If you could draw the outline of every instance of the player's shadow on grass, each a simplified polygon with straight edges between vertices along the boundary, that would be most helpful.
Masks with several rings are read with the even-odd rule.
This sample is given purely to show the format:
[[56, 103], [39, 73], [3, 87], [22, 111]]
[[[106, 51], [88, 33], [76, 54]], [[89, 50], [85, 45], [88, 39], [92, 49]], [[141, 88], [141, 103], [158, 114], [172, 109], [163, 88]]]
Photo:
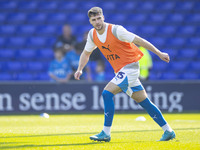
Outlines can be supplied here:
[[[92, 142], [88, 143], [79, 143], [65, 144], [55, 144], [49, 145], [51, 144], [47, 145], [36, 145], [32, 144], [28, 145], [24, 145], [10, 146], [4, 146], [0, 147], [0, 149], [15, 149], [28, 148], [32, 148], [47, 147], [54, 147], [61, 146], [65, 147], [70, 146], [83, 146], [94, 145], [101, 144], [105, 144], [105, 142]], [[116, 143], [120, 143], [122, 142], [118, 142]], [[112, 141], [111, 143], [113, 143]]]
[[[15, 144], [18, 144], [22, 142], [19, 142], [0, 142], [1, 147], [3, 145]], [[23, 142], [24, 143], [29, 143], [27, 142]], [[0, 147], [0, 149], [1, 149], [1, 148]]]
[[[18, 136], [14, 136], [0, 137], [1, 138], [18, 138], [31, 137], [35, 137], [50, 136], [68, 136], [79, 135], [90, 134], [88, 135], [98, 134], [95, 132], [85, 132], [81, 133], [71, 133], [55, 134], [49, 134], [33, 135], [26, 135]], [[137, 130], [121, 131], [115, 131], [111, 132], [114, 134], [115, 133], [125, 133], [134, 132], [132, 133], [137, 132], [150, 132], [161, 131], [160, 129], [157, 129], [153, 130]], [[176, 130], [174, 131], [179, 130], [200, 130], [200, 128], [178, 128], [173, 130]]]

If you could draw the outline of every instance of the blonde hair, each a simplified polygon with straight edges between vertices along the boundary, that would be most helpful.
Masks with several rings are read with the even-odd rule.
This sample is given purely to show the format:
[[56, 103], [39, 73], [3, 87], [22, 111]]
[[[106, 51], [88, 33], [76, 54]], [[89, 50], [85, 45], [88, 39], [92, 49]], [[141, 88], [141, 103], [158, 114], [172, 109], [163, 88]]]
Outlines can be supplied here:
[[91, 18], [89, 17], [99, 15], [103, 14], [103, 12], [102, 8], [98, 7], [92, 7], [88, 12], [88, 17]]

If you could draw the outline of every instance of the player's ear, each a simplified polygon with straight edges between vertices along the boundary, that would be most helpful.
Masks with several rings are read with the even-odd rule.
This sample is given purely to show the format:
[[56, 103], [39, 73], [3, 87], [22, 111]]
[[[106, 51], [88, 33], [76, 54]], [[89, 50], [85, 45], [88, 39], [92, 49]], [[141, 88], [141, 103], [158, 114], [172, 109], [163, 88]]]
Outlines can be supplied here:
[[91, 23], [92, 25], [91, 21], [91, 18], [89, 18], [90, 25]]
[[102, 18], [103, 16], [103, 21], [105, 21], [105, 18], [103, 14]]

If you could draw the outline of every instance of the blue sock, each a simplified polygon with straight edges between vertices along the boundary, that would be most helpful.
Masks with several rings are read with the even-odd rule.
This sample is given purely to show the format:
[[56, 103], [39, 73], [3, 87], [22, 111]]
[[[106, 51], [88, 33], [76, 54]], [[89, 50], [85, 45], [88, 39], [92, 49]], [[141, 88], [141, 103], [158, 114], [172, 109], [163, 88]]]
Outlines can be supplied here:
[[147, 97], [145, 100], [139, 103], [147, 112], [160, 127], [161, 127], [166, 124], [166, 123], [165, 119], [164, 119], [162, 114], [158, 107], [151, 102]]
[[109, 128], [112, 124], [114, 113], [114, 105], [113, 96], [115, 95], [110, 92], [106, 90], [105, 89], [102, 93], [103, 98], [104, 102], [104, 120], [105, 118], [104, 122], [104, 126], [109, 126]]

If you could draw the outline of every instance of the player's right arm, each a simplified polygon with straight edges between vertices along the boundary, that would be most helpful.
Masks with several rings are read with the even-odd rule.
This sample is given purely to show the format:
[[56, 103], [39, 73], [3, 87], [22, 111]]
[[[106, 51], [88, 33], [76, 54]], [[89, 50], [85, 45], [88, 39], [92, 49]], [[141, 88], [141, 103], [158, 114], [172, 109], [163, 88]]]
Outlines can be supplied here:
[[79, 62], [79, 65], [77, 70], [74, 75], [74, 77], [76, 80], [80, 80], [80, 76], [82, 75], [82, 71], [86, 64], [88, 63], [89, 59], [90, 56], [92, 52], [87, 52], [89, 51], [84, 50], [81, 54]]
[[86, 64], [88, 63], [89, 59], [90, 56], [94, 49], [97, 47], [94, 43], [92, 37], [93, 29], [91, 29], [88, 34], [87, 40], [84, 50], [81, 54], [79, 62], [79, 65], [77, 70], [75, 74], [74, 73], [74, 77], [76, 80], [80, 80], [80, 76], [82, 75], [82, 71]]

